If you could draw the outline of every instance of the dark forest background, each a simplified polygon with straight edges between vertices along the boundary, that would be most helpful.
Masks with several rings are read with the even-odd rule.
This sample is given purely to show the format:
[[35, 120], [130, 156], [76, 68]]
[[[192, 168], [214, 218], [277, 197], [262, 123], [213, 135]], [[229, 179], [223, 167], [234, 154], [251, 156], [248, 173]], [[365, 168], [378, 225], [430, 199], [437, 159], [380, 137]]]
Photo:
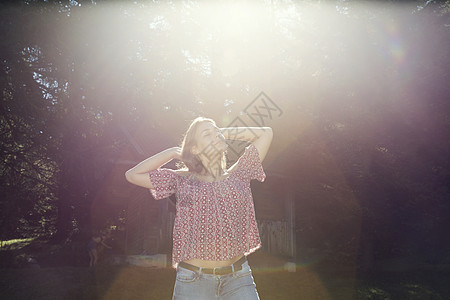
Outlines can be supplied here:
[[[296, 186], [296, 208], [303, 213], [296, 222], [296, 240], [303, 247], [335, 252], [347, 250], [340, 245], [341, 238], [355, 233], [353, 228], [338, 227], [340, 232], [323, 230], [358, 217], [360, 228], [361, 251], [368, 246], [371, 256], [381, 259], [403, 256], [434, 264], [450, 264], [450, 154], [450, 46], [449, 31], [450, 2], [444, 1], [243, 1], [246, 11], [235, 10], [220, 0], [215, 8], [202, 1], [79, 1], [3, 1], [0, 5], [0, 82], [2, 94], [0, 118], [0, 240], [38, 237], [56, 244], [69, 244], [79, 237], [89, 238], [93, 231], [124, 226], [123, 212], [104, 207], [109, 212], [93, 222], [90, 210], [113, 165], [130, 142], [125, 133], [147, 126], [145, 139], [152, 142], [152, 149], [144, 149], [146, 156], [178, 143], [189, 121], [199, 115], [211, 116], [223, 127], [236, 117], [262, 91], [284, 112], [266, 123], [274, 128], [274, 141], [265, 165], [267, 172], [294, 178]], [[349, 194], [353, 198], [351, 214], [335, 214], [336, 210]], [[335, 196], [327, 198], [311, 189], [311, 184]], [[302, 189], [308, 196], [307, 200], [302, 196]]]

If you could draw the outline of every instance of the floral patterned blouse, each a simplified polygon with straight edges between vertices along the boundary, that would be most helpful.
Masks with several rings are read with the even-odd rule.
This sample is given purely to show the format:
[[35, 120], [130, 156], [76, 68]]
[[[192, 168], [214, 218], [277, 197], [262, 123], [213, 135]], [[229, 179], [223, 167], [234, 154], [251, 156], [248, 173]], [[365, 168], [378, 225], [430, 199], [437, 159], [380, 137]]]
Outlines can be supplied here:
[[261, 164], [258, 151], [254, 145], [250, 144], [245, 150], [244, 154], [238, 160], [237, 165], [224, 180], [212, 182], [200, 181], [191, 176], [182, 175], [171, 169], [162, 168], [150, 171], [149, 176], [154, 189], [150, 190], [155, 199], [163, 199], [175, 193], [177, 199], [176, 204], [176, 213], [173, 234], [173, 249], [172, 262], [174, 266], [182, 261], [197, 259], [212, 261], [219, 261], [228, 260], [238, 255], [252, 253], [261, 246], [250, 185], [251, 179], [256, 179], [262, 182], [266, 177]]

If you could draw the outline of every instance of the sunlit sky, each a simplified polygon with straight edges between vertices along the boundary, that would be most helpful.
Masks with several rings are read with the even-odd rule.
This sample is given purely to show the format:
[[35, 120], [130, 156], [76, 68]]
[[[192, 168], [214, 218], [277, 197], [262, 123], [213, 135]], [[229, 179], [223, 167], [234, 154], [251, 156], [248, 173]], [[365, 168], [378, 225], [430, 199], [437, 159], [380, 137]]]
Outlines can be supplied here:
[[[91, 38], [95, 50], [87, 60], [94, 67], [104, 67], [103, 60], [113, 58], [115, 66], [109, 66], [116, 70], [121, 66], [128, 72], [132, 63], [141, 63], [140, 74], [133, 74], [137, 80], [151, 80], [147, 76], [151, 76], [154, 85], [163, 85], [172, 79], [176, 69], [192, 70], [194, 78], [190, 78], [192, 84], [197, 84], [200, 89], [211, 83], [210, 77], [229, 88], [237, 82], [260, 86], [254, 88], [260, 90], [266, 85], [274, 85], [274, 77], [279, 81], [292, 82], [293, 77], [308, 81], [313, 80], [322, 80], [332, 65], [355, 62], [359, 64], [358, 68], [378, 68], [380, 63], [369, 58], [374, 54], [383, 58], [382, 64], [402, 65], [408, 57], [407, 41], [402, 36], [402, 27], [409, 25], [399, 18], [399, 10], [409, 14], [417, 8], [413, 6], [399, 8], [391, 7], [362, 6], [344, 1], [328, 4], [311, 2], [297, 3], [290, 1], [251, 1], [242, 3], [234, 1], [216, 4], [188, 2], [177, 2], [170, 4], [130, 4], [118, 3], [109, 5], [103, 4], [94, 9], [80, 8], [71, 12], [73, 18], [81, 14], [95, 29], [78, 25], [72, 32], [73, 45], [83, 52], [82, 45], [76, 43], [80, 38], [80, 30]], [[353, 68], [339, 68], [345, 81], [346, 73], [355, 72]], [[153, 69], [146, 74], [142, 68], [146, 63]], [[155, 77], [154, 67], [159, 68]]]

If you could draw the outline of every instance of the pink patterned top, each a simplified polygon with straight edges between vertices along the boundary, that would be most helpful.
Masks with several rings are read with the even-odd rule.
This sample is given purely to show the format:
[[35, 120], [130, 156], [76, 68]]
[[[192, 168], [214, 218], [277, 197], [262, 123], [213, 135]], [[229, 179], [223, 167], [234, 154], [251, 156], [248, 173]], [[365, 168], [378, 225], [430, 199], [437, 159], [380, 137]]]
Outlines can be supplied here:
[[250, 144], [238, 161], [236, 166], [224, 180], [215, 182], [200, 181], [188, 176], [184, 176], [171, 169], [159, 169], [148, 172], [154, 189], [150, 190], [156, 200], [165, 198], [175, 193], [177, 198], [176, 209], [176, 214], [173, 232], [173, 251], [172, 262], [174, 266], [182, 261], [197, 259], [215, 261], [227, 260], [241, 254], [248, 254], [253, 252], [261, 246], [250, 185], [251, 179], [256, 179], [262, 182], [266, 177], [261, 164], [258, 152], [255, 146]]

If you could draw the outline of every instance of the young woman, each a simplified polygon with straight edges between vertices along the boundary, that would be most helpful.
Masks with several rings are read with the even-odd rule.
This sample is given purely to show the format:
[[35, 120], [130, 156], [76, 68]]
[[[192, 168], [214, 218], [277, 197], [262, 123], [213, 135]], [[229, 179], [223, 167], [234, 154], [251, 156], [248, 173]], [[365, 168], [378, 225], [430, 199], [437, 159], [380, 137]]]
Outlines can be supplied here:
[[[194, 120], [187, 131], [181, 146], [167, 149], [145, 160], [126, 172], [126, 177], [129, 182], [150, 189], [155, 199], [165, 198], [175, 193], [177, 197], [175, 222], [173, 232], [173, 264], [177, 266], [177, 275], [172, 299], [259, 299], [246, 256], [261, 246], [250, 187], [250, 180], [255, 179], [262, 181], [266, 178], [261, 164], [272, 141], [272, 128], [265, 127], [218, 128], [213, 120], [201, 117]], [[244, 153], [232, 167], [226, 168], [225, 152], [228, 146], [225, 139], [251, 142]], [[178, 170], [159, 168], [173, 159], [181, 160], [186, 167]]]

